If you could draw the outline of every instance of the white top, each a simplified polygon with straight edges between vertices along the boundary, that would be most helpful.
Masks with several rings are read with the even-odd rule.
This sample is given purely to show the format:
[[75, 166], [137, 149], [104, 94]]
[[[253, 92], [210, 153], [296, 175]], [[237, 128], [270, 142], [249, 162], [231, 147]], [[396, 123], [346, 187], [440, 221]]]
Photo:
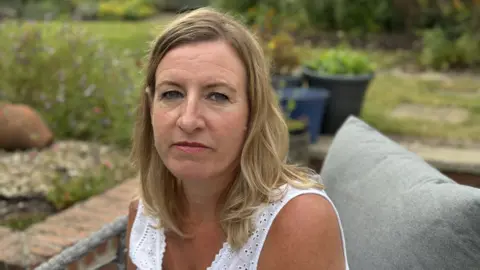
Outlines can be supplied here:
[[[331, 200], [324, 191], [316, 189], [298, 189], [286, 184], [283, 189], [288, 188], [284, 197], [277, 201], [266, 205], [258, 212], [256, 220], [256, 230], [243, 247], [238, 251], [232, 250], [227, 242], [224, 243], [211, 265], [207, 270], [228, 270], [239, 269], [252, 270], [257, 269], [260, 254], [270, 228], [276, 216], [285, 205], [293, 198], [302, 194], [317, 194], [323, 197], [329, 201], [335, 209], [340, 227], [343, 245], [346, 269], [349, 270], [343, 230], [337, 211]], [[143, 214], [143, 206], [140, 200], [138, 207], [138, 211], [133, 224], [130, 239], [130, 246], [129, 255], [132, 262], [136, 265], [138, 270], [151, 270], [162, 269], [162, 263], [166, 245], [164, 229], [156, 230], [151, 225], [157, 224], [154, 219]]]

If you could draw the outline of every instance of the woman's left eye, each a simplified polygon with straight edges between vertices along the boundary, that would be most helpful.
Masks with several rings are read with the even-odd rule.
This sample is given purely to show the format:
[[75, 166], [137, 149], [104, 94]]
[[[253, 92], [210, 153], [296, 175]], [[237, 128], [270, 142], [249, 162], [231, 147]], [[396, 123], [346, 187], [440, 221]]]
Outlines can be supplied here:
[[226, 95], [221, 93], [215, 92], [208, 94], [208, 98], [212, 100], [217, 102], [221, 102], [228, 101], [229, 99]]

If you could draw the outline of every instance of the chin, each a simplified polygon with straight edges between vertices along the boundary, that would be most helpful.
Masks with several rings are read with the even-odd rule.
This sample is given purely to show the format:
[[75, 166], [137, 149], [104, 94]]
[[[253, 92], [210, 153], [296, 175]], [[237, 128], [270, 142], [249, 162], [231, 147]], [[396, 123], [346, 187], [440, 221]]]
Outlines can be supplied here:
[[204, 164], [192, 161], [173, 161], [166, 164], [166, 166], [174, 176], [180, 180], [199, 180], [206, 179], [210, 178], [211, 174], [207, 168], [209, 167]]

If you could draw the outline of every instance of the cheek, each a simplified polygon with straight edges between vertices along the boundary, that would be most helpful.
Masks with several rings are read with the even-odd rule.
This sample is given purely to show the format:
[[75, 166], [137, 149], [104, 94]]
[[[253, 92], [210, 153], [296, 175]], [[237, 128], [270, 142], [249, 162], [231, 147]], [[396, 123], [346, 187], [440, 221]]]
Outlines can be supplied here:
[[224, 139], [225, 143], [231, 146], [237, 146], [242, 145], [245, 137], [248, 118], [248, 114], [241, 112], [243, 113], [237, 113], [226, 115], [219, 119], [217, 129], [219, 136]]
[[151, 118], [151, 122], [153, 129], [155, 135], [158, 136], [164, 133], [168, 130], [166, 127], [170, 126], [175, 123], [176, 119], [174, 112], [170, 111], [154, 105], [152, 109]]

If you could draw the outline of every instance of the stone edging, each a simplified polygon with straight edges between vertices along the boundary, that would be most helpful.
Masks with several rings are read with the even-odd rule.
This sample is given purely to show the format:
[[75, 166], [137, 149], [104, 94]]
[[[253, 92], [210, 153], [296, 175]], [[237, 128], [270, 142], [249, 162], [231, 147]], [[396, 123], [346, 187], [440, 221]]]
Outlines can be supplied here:
[[[410, 143], [397, 141], [403, 146], [423, 158], [427, 162], [438, 169], [442, 171], [473, 174], [474, 175], [480, 175], [480, 149], [461, 149], [443, 146], [437, 147], [415, 143]], [[316, 158], [322, 160], [326, 157], [329, 148], [334, 138], [330, 136], [321, 136], [316, 144], [311, 145], [309, 149], [310, 155], [312, 158]]]

